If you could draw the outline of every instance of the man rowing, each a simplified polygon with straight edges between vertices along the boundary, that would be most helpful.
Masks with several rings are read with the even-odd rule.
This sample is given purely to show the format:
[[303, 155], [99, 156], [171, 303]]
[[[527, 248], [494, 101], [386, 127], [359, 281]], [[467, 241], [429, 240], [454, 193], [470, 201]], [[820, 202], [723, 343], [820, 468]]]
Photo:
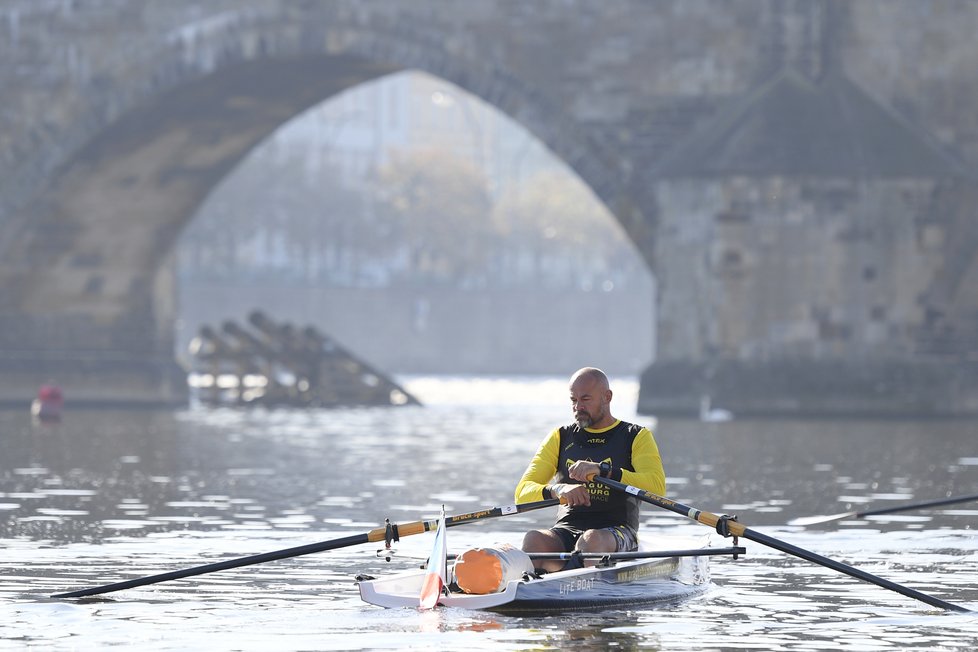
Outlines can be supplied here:
[[[522, 546], [526, 552], [614, 552], [635, 550], [638, 546], [639, 513], [641, 501], [636, 497], [610, 489], [587, 478], [599, 475], [661, 495], [665, 494], [665, 476], [656, 442], [650, 430], [641, 426], [622, 421], [611, 414], [610, 405], [613, 394], [606, 374], [597, 368], [585, 367], [574, 373], [570, 380], [569, 390], [575, 423], [556, 428], [545, 437], [525, 471], [515, 490], [516, 504], [558, 497], [562, 502], [555, 525], [547, 530], [532, 530], [525, 535]], [[540, 561], [541, 570], [554, 571], [563, 567], [563, 561]]]

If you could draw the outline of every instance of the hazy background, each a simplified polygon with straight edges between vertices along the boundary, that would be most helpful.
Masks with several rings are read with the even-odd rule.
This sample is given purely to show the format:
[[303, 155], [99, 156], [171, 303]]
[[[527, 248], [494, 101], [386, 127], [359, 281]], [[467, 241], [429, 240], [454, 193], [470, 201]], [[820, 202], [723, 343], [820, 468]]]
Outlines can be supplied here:
[[620, 225], [580, 178], [524, 128], [486, 103], [450, 83], [417, 70], [393, 74], [343, 92], [284, 125], [219, 185], [184, 232], [177, 249], [178, 301], [177, 354], [188, 366], [187, 345], [201, 325], [241, 318], [259, 306], [275, 318], [316, 325], [387, 372], [550, 374], [592, 363], [618, 374], [637, 375], [651, 362], [654, 337], [654, 283], [651, 274]]

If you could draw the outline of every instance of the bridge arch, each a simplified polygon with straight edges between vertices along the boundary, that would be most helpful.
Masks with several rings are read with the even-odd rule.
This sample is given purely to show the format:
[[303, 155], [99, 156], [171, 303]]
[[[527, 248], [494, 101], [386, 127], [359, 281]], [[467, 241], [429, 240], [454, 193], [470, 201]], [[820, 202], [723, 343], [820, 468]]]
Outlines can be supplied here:
[[[153, 51], [106, 69], [101, 94], [75, 109], [74, 132], [65, 136], [68, 142], [86, 142], [61, 160], [49, 186], [38, 189], [21, 212], [16, 237], [7, 237], [4, 268], [7, 306], [31, 318], [6, 330], [15, 338], [46, 331], [41, 338], [55, 349], [121, 350], [166, 356], [173, 349], [166, 281], [157, 274], [180, 231], [213, 188], [263, 139], [296, 115], [346, 89], [400, 70], [419, 69], [444, 79], [491, 104], [519, 122], [577, 172], [614, 214], [622, 192], [622, 162], [554, 107], [557, 103], [522, 81], [517, 73], [494, 61], [494, 54], [425, 27], [416, 17], [374, 15], [368, 20], [354, 12], [335, 12], [325, 24], [283, 12], [268, 14], [256, 11], [223, 15], [167, 33]], [[625, 230], [635, 234], [644, 221], [631, 209]]]

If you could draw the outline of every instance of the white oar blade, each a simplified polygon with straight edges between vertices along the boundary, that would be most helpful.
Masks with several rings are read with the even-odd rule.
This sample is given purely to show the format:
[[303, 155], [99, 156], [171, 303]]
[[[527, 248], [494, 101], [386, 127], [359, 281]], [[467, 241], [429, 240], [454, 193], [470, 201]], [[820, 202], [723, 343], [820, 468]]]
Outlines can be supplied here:
[[849, 512], [831, 515], [826, 515], [796, 518], [788, 521], [788, 525], [799, 526], [805, 526], [829, 522], [842, 519], [853, 516], [857, 513], [854, 512]]

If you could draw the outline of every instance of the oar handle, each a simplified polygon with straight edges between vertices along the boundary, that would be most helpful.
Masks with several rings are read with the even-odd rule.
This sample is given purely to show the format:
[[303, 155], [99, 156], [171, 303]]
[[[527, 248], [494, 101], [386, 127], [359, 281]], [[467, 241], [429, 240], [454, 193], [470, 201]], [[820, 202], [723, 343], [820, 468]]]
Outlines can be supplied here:
[[[446, 527], [450, 527], [465, 524], [473, 521], [506, 516], [530, 511], [560, 504], [562, 500], [555, 498], [527, 503], [510, 505], [502, 507], [496, 507], [460, 515], [446, 517]], [[432, 522], [437, 528], [437, 520]]]
[[[742, 537], [829, 568], [894, 591], [942, 609], [959, 612], [970, 612], [971, 610], [895, 583], [885, 579], [747, 528], [737, 521], [727, 520], [725, 524], [730, 535]], [[630, 485], [610, 479], [594, 475], [593, 479], [610, 487], [635, 496], [645, 501], [715, 528], [722, 518], [714, 514], [693, 508]]]
[[[534, 502], [491, 508], [454, 516], [447, 516], [445, 526], [450, 527], [467, 524], [474, 521], [506, 516], [556, 505], [560, 503], [559, 499], [554, 498]], [[428, 520], [390, 526], [397, 536], [407, 536], [437, 530], [438, 520]], [[384, 536], [369, 540], [374, 541], [386, 540], [387, 529], [380, 529], [373, 532], [382, 532]]]
[[[607, 478], [594, 475], [588, 479], [598, 481], [610, 487], [635, 496], [645, 501], [703, 524], [716, 528], [717, 524], [721, 521], [721, 517], [711, 513], [696, 509], [636, 487]], [[725, 519], [728, 532], [733, 536], [744, 536], [746, 528], [737, 521]]]

